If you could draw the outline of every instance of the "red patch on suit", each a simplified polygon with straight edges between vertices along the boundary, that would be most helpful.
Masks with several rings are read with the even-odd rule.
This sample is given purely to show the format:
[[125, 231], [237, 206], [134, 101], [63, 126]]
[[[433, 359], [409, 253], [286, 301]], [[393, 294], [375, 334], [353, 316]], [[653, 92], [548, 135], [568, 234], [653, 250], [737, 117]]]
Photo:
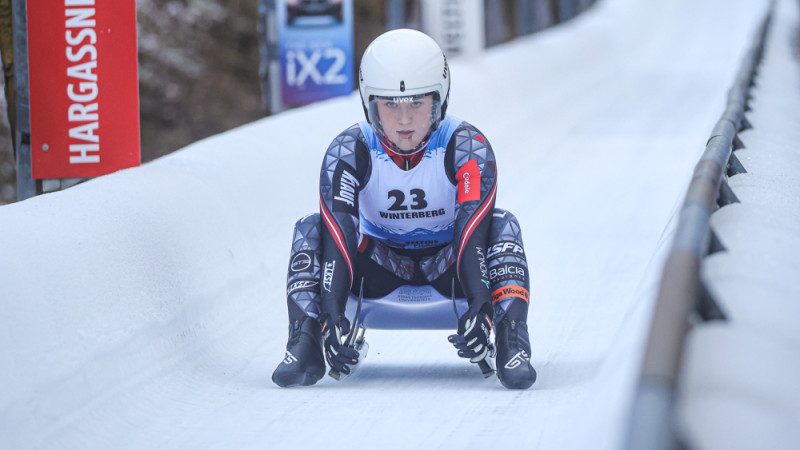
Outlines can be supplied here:
[[457, 183], [457, 193], [458, 203], [480, 200], [481, 178], [480, 170], [476, 159], [471, 159], [459, 169], [456, 175]]

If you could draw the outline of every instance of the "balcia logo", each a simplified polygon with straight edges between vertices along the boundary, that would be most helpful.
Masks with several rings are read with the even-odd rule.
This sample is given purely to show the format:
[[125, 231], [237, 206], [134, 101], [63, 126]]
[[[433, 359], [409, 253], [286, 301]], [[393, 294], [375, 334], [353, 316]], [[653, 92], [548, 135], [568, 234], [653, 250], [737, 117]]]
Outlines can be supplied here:
[[524, 280], [525, 274], [524, 268], [518, 265], [511, 264], [507, 264], [499, 267], [494, 267], [489, 270], [489, 278], [493, 281], [497, 280], [498, 281], [509, 279], [513, 279]]

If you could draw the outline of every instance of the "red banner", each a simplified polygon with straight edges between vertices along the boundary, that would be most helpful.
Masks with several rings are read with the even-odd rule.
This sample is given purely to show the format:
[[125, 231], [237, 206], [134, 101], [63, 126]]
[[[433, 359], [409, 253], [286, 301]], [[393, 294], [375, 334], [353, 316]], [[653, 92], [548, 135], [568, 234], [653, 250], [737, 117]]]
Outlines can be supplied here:
[[138, 72], [135, 0], [36, 0], [27, 2], [32, 172], [35, 179], [95, 177], [140, 164], [139, 104], [138, 99]]

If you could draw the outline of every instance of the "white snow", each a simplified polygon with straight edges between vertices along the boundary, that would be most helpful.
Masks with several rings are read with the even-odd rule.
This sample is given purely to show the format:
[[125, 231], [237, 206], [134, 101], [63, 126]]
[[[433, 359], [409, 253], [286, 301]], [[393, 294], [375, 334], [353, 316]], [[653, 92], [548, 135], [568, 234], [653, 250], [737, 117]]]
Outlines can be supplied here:
[[[500, 176], [498, 206], [511, 210], [521, 220], [532, 276], [530, 327], [538, 382], [528, 391], [508, 391], [456, 356], [445, 331], [367, 331], [370, 353], [359, 372], [341, 383], [327, 377], [311, 388], [279, 389], [269, 379], [282, 356], [287, 334], [285, 278], [292, 227], [297, 218], [316, 210], [318, 172], [324, 150], [337, 133], [362, 117], [357, 94], [280, 114], [200, 142], [154, 162], [55, 193], [0, 208], [0, 436], [1, 448], [186, 448], [471, 448], [612, 449], [621, 447], [651, 311], [675, 218], [694, 166], [725, 106], [726, 94], [767, 8], [768, 0], [604, 0], [573, 22], [490, 50], [477, 59], [452, 61], [451, 112], [481, 128], [496, 149]], [[797, 391], [791, 377], [777, 378], [774, 389]], [[796, 73], [768, 81], [797, 87]], [[798, 109], [787, 112], [797, 124]]]

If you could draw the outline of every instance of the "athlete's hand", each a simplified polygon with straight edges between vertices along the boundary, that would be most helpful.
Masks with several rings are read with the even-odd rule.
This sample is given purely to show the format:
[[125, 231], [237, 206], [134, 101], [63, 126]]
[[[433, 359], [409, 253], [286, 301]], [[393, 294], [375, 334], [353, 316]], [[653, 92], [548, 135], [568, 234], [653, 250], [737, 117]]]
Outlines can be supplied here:
[[343, 315], [339, 315], [335, 318], [329, 316], [323, 325], [323, 339], [324, 343], [326, 360], [333, 371], [346, 375], [350, 374], [352, 365], [358, 364], [359, 352], [353, 348], [343, 344], [343, 336], [350, 334], [350, 323]]
[[482, 310], [475, 312], [469, 311], [459, 319], [457, 334], [450, 335], [448, 339], [458, 351], [458, 355], [463, 358], [468, 358], [471, 362], [476, 363], [484, 360], [490, 352], [491, 346], [489, 340], [492, 327], [492, 322], [488, 313]]

